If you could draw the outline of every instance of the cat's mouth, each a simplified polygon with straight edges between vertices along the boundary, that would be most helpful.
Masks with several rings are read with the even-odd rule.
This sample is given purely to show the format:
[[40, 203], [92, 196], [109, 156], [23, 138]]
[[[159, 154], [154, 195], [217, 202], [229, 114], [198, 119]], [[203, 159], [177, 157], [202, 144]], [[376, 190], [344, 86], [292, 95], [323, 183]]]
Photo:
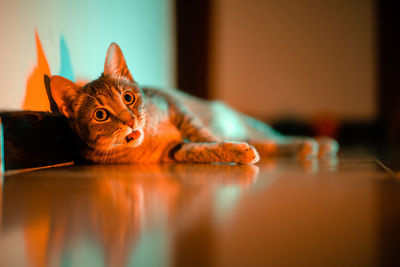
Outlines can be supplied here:
[[133, 130], [130, 134], [125, 137], [126, 142], [129, 143], [133, 141], [138, 140], [141, 136], [142, 135], [140, 131], [136, 130]]

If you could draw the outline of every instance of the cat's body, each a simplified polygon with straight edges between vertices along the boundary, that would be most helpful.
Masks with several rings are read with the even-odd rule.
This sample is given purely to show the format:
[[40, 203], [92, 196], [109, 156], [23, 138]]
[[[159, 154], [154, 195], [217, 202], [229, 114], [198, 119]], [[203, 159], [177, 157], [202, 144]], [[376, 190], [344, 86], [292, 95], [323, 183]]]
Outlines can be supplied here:
[[238, 112], [220, 102], [202, 100], [174, 89], [160, 90], [149, 88], [140, 88], [130, 74], [120, 48], [115, 44], [111, 44], [108, 50], [104, 71], [101, 77], [81, 87], [59, 76], [52, 77], [51, 82], [52, 95], [60, 111], [69, 118], [71, 126], [85, 144], [81, 151], [81, 156], [93, 162], [106, 163], [143, 163], [166, 162], [197, 162], [206, 163], [213, 162], [256, 163], [260, 157], [253, 145], [264, 155], [291, 154], [316, 155], [320, 146], [320, 154], [336, 154], [337, 144], [333, 139], [320, 139], [319, 142], [311, 138], [287, 137], [281, 135], [266, 124]]

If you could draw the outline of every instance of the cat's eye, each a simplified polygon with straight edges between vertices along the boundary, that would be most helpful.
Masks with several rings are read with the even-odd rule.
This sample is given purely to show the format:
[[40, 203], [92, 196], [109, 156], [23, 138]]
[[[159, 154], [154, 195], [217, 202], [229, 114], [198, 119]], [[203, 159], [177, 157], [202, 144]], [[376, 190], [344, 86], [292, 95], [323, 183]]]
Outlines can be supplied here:
[[130, 105], [134, 103], [136, 99], [135, 98], [134, 94], [128, 91], [126, 92], [122, 95], [123, 100], [126, 105]]
[[96, 121], [102, 122], [108, 119], [109, 115], [107, 111], [108, 110], [106, 110], [102, 108], [99, 108], [94, 111], [93, 116]]

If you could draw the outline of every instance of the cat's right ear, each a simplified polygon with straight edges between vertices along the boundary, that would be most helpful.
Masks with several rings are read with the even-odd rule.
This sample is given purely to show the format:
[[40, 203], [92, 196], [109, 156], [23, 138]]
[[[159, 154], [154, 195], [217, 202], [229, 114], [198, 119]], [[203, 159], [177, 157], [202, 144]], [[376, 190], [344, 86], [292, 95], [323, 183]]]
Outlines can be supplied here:
[[76, 98], [79, 92], [79, 86], [73, 82], [63, 77], [59, 76], [52, 76], [50, 81], [51, 93], [53, 98], [57, 105], [59, 110], [68, 118], [72, 116], [72, 104]]
[[106, 59], [104, 69], [104, 75], [115, 76], [113, 75], [124, 77], [133, 82], [134, 82], [134, 80], [127, 66], [126, 61], [123, 54], [121, 49], [120, 48], [116, 43], [112, 43], [109, 47], [107, 51]]

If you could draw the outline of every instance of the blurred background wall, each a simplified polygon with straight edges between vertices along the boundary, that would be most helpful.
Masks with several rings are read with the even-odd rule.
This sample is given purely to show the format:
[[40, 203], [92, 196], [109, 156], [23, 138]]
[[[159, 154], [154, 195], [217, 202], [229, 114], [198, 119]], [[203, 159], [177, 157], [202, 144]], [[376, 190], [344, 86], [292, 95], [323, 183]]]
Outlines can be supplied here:
[[374, 0], [304, 0], [300, 1], [286, 0], [214, 0], [212, 4], [210, 93], [212, 97], [222, 99], [243, 111], [265, 119], [274, 119], [288, 116], [300, 119], [311, 119], [321, 113], [331, 113], [341, 119], [374, 119], [376, 115], [375, 26]]

